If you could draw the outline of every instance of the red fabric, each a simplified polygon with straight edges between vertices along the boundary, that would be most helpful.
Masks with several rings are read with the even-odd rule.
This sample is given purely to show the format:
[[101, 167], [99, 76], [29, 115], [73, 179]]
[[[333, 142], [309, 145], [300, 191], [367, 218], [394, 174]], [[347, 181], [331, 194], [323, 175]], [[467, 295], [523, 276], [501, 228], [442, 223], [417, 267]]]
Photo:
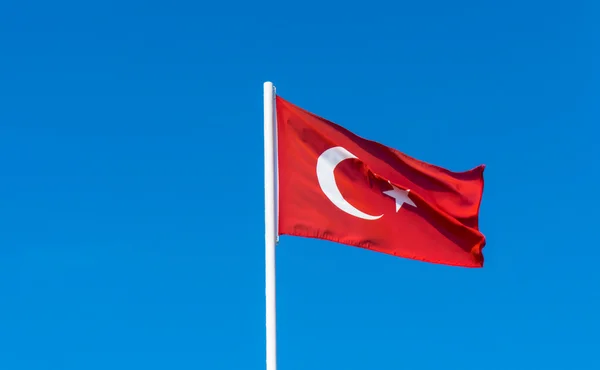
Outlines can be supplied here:
[[[324, 239], [406, 258], [441, 264], [469, 267], [482, 267], [485, 238], [478, 228], [478, 214], [483, 191], [483, 165], [464, 172], [453, 172], [412, 158], [396, 150], [362, 138], [335, 124], [277, 97], [276, 101], [278, 138], [279, 234]], [[375, 220], [368, 220], [354, 216], [340, 209], [323, 193], [317, 174], [317, 160], [325, 150], [338, 146], [342, 147], [358, 158], [342, 160], [333, 172], [336, 184], [344, 199], [358, 210], [371, 215], [384, 215]], [[400, 189], [409, 190], [408, 196], [415, 206], [404, 203], [396, 213], [396, 199], [383, 193], [393, 189], [392, 184]]]

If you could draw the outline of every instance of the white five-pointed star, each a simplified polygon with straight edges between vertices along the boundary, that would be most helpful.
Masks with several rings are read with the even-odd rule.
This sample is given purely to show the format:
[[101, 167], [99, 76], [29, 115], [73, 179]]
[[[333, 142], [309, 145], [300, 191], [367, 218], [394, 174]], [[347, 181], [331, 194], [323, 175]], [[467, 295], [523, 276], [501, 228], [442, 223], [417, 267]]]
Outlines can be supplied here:
[[415, 203], [409, 198], [408, 194], [410, 190], [404, 190], [400, 189], [395, 186], [390, 182], [390, 184], [393, 188], [394, 189], [388, 191], [384, 191], [383, 193], [395, 199], [396, 205], [396, 212], [398, 212], [404, 202], [414, 207], [416, 207]]

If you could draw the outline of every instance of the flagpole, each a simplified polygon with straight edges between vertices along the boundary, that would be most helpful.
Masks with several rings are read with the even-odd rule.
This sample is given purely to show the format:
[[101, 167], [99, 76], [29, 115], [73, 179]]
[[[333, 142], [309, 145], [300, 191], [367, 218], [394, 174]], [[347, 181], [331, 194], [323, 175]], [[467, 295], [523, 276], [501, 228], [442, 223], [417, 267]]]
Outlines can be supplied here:
[[265, 210], [265, 287], [266, 309], [266, 370], [276, 370], [277, 365], [276, 356], [276, 292], [275, 269], [275, 246], [277, 242], [277, 223], [276, 188], [277, 183], [275, 175], [276, 165], [276, 155], [275, 96], [275, 90], [272, 82], [264, 82], [264, 168]]

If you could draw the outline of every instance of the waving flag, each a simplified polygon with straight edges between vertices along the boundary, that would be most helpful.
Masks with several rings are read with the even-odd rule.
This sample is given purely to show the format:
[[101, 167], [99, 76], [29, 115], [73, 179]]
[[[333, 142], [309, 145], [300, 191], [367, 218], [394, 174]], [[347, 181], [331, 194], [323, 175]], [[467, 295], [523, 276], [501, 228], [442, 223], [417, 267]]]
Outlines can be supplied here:
[[478, 226], [478, 215], [484, 184], [483, 177], [484, 165], [465, 172], [454, 172], [414, 159], [394, 149], [360, 137], [334, 123], [303, 110], [278, 96], [276, 100], [278, 148], [279, 234], [318, 238], [407, 258], [435, 263], [469, 267], [483, 267], [482, 249], [486, 241]]

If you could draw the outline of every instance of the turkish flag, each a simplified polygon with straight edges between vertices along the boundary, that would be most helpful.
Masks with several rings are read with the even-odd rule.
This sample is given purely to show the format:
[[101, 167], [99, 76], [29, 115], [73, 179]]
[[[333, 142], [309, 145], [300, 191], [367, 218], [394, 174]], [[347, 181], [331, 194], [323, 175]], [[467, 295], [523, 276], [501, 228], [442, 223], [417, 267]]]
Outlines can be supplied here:
[[277, 96], [276, 100], [279, 212], [279, 234], [323, 239], [411, 259], [440, 264], [469, 267], [482, 267], [485, 238], [478, 228], [478, 216], [483, 190], [483, 165], [465, 172], [453, 172], [412, 158], [394, 149], [360, 137], [334, 123], [319, 117]]

